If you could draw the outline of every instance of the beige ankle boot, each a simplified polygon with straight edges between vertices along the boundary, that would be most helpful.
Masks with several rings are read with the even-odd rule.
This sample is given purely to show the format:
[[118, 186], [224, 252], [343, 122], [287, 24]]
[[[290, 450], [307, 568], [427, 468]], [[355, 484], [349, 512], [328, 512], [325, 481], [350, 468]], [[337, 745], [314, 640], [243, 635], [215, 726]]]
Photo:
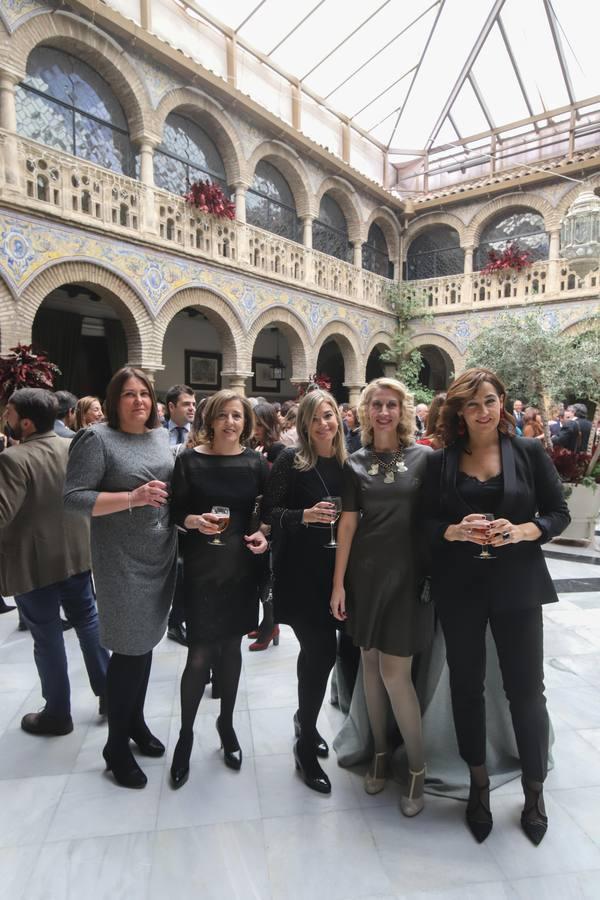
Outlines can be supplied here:
[[376, 753], [364, 779], [364, 787], [366, 792], [371, 795], [376, 794], [383, 790], [387, 779], [388, 759], [388, 754], [384, 752], [382, 753]]
[[[410, 778], [408, 795], [401, 795], [400, 801], [400, 805], [403, 815], [410, 817], [415, 816], [423, 810], [424, 806], [424, 798], [423, 794], [424, 788], [424, 778], [426, 769], [424, 767], [421, 771], [415, 772], [409, 769]], [[420, 795], [415, 797], [416, 780], [423, 775], [423, 782]]]

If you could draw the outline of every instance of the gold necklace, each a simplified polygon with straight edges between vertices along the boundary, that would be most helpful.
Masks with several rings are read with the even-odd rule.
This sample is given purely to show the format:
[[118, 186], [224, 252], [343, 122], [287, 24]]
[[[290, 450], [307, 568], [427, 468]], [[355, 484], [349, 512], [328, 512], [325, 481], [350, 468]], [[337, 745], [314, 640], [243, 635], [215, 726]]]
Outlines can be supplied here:
[[372, 447], [370, 451], [376, 462], [372, 463], [368, 471], [368, 475], [378, 475], [381, 467], [384, 473], [384, 483], [389, 484], [394, 482], [396, 473], [403, 473], [408, 471], [404, 461], [404, 448], [399, 448], [394, 453], [391, 460], [387, 461], [383, 460]]

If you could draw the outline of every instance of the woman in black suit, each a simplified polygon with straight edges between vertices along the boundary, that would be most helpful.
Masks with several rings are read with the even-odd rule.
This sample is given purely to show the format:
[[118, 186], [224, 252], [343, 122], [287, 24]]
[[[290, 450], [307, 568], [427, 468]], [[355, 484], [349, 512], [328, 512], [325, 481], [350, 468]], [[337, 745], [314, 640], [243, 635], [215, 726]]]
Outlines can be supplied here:
[[429, 456], [424, 504], [433, 562], [432, 592], [445, 635], [455, 727], [461, 756], [470, 767], [471, 785], [465, 817], [476, 840], [484, 841], [493, 826], [489, 803], [489, 781], [485, 763], [486, 733], [484, 690], [486, 628], [489, 623], [496, 646], [522, 768], [525, 803], [521, 817], [522, 829], [537, 846], [548, 828], [542, 793], [547, 770], [549, 726], [543, 683], [543, 637], [541, 604], [558, 600], [540, 546], [564, 530], [570, 519], [557, 472], [538, 440], [514, 437], [514, 420], [504, 410], [505, 389], [498, 377], [486, 369], [469, 369], [452, 383], [439, 422], [444, 447]]

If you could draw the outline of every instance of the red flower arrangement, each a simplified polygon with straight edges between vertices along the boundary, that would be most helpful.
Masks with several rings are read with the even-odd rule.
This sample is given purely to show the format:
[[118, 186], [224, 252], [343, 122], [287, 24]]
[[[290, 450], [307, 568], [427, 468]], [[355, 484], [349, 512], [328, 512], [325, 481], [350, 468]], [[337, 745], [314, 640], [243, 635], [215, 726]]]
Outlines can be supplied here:
[[10, 349], [8, 354], [0, 357], [0, 405], [5, 405], [15, 390], [27, 387], [52, 389], [56, 376], [61, 374], [60, 370], [55, 364], [50, 362], [45, 351], [33, 352], [33, 345], [23, 345], [19, 343], [16, 347]]
[[298, 400], [306, 394], [310, 385], [317, 385], [319, 389], [329, 392], [331, 392], [332, 384], [332, 379], [327, 373], [317, 373], [316, 374], [310, 375], [307, 384], [299, 386], [297, 398]]
[[531, 265], [532, 259], [531, 254], [527, 251], [520, 248], [518, 244], [513, 242], [507, 245], [504, 250], [499, 253], [493, 249], [488, 251], [488, 262], [482, 270], [482, 274], [487, 275], [500, 271], [509, 269], [519, 272]]
[[191, 184], [188, 192], [184, 194], [184, 198], [191, 204], [196, 207], [202, 212], [210, 214], [220, 218], [227, 218], [231, 220], [235, 220], [235, 206], [227, 197], [219, 185], [211, 183], [209, 180], [204, 181], [200, 180]]
[[554, 447], [548, 452], [562, 481], [569, 484], [578, 484], [585, 483], [584, 480], [589, 478], [597, 483], [600, 483], [600, 472], [596, 468], [591, 474], [589, 470], [592, 459], [592, 455], [585, 452], [575, 451], [562, 447]]

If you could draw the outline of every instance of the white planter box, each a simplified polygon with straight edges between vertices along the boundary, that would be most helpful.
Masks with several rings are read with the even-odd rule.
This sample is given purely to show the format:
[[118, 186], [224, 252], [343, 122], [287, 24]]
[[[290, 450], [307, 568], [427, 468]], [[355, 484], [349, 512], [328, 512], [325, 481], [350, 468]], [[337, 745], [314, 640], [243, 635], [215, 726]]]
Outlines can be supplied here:
[[596, 522], [600, 513], [600, 484], [595, 488], [579, 485], [567, 485], [571, 490], [567, 502], [571, 516], [571, 523], [567, 528], [556, 540], [584, 541], [589, 542], [594, 541]]

